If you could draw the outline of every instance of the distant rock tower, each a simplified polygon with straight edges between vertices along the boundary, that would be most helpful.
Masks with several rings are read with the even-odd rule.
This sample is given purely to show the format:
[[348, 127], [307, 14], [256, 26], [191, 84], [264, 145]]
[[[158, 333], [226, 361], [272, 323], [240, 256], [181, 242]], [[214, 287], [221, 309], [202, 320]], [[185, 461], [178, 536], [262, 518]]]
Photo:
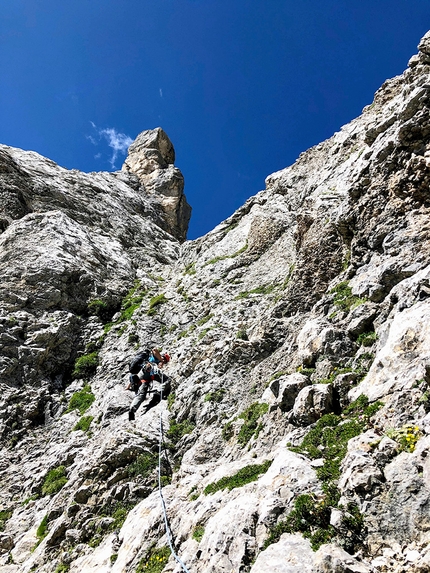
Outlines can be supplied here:
[[137, 176], [148, 194], [154, 198], [161, 206], [164, 213], [167, 230], [182, 242], [186, 238], [191, 213], [191, 209], [183, 192], [184, 186], [184, 179], [180, 170], [174, 166], [175, 154], [174, 148], [166, 133], [160, 128], [143, 131], [129, 147], [128, 154], [122, 169]]

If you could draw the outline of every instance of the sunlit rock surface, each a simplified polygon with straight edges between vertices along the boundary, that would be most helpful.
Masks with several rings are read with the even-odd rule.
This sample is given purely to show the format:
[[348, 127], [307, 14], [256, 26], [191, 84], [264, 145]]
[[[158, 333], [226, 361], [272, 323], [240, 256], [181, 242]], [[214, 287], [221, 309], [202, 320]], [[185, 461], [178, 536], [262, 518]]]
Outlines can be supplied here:
[[[326, 573], [424, 572], [429, 570], [430, 449], [430, 111], [430, 34], [425, 35], [404, 74], [386, 82], [363, 113], [328, 140], [301, 154], [295, 164], [266, 178], [266, 187], [206, 236], [185, 242], [190, 210], [183, 193], [183, 178], [174, 164], [173, 144], [160, 128], [139, 134], [120, 172], [87, 174], [64, 169], [35, 153], [0, 145], [0, 512], [0, 569], [6, 573], [103, 573], [181, 572], [181, 566], [171, 555], [158, 488], [158, 454], [161, 427], [164, 437], [159, 476], [176, 554], [192, 573]], [[171, 377], [173, 390], [167, 399], [129, 423], [128, 410], [134, 394], [127, 390], [129, 361], [138, 349], [157, 344], [173, 357], [164, 372]]]

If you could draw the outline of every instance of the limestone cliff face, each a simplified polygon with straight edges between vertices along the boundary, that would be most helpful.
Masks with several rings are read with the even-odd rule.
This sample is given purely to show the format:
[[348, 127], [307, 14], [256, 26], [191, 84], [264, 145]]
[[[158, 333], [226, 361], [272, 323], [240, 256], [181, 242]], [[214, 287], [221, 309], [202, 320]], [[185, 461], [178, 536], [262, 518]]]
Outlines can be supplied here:
[[[362, 115], [326, 141], [302, 154], [294, 165], [268, 177], [265, 190], [250, 198], [237, 212], [199, 240], [184, 242], [189, 214], [171, 143], [161, 129], [139, 135], [120, 173], [85, 174], [66, 171], [36, 154], [1, 146], [2, 231], [0, 235], [1, 297], [0, 321], [1, 375], [0, 536], [1, 570], [9, 573], [182, 571], [170, 553], [156, 484], [160, 420], [164, 426], [166, 447], [161, 462], [163, 493], [176, 550], [189, 571], [204, 573], [237, 572], [421, 572], [429, 571], [430, 443], [430, 109], [430, 33], [423, 38], [405, 73], [385, 83]], [[129, 423], [127, 413], [133, 395], [126, 389], [128, 360], [151, 341], [173, 355], [166, 371], [174, 387], [170, 398]]]

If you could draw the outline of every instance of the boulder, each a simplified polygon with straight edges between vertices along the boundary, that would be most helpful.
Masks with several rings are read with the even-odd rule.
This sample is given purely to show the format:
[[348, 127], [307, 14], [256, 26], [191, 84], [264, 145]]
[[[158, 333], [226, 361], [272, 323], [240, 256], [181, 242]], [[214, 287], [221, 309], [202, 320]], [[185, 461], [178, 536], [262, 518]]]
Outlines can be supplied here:
[[286, 375], [272, 381], [269, 386], [262, 395], [261, 401], [270, 405], [272, 409], [279, 408], [283, 411], [288, 411], [292, 409], [296, 398], [300, 391], [306, 386], [310, 385], [309, 379], [305, 376], [299, 373], [288, 375]]
[[333, 388], [332, 384], [315, 384], [304, 388], [300, 391], [294, 403], [293, 413], [296, 423], [303, 425], [308, 425], [314, 423], [323, 415], [332, 412], [334, 407], [333, 396]]

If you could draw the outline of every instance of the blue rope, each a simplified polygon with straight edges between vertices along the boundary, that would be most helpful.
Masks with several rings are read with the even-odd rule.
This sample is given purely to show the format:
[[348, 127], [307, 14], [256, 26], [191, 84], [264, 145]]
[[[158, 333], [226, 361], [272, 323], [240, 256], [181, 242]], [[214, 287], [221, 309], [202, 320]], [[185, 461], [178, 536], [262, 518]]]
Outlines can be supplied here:
[[[163, 514], [166, 533], [170, 550], [174, 558], [180, 565], [185, 573], [189, 573], [189, 571], [185, 565], [179, 557], [175, 552], [173, 545], [173, 540], [171, 531], [169, 526], [166, 509], [165, 501], [162, 493], [161, 476], [161, 457], [162, 453], [163, 433], [162, 408], [160, 408], [160, 430], [159, 449], [158, 472], [158, 484], [159, 492]], [[163, 375], [161, 371], [160, 406], [162, 399]]]

